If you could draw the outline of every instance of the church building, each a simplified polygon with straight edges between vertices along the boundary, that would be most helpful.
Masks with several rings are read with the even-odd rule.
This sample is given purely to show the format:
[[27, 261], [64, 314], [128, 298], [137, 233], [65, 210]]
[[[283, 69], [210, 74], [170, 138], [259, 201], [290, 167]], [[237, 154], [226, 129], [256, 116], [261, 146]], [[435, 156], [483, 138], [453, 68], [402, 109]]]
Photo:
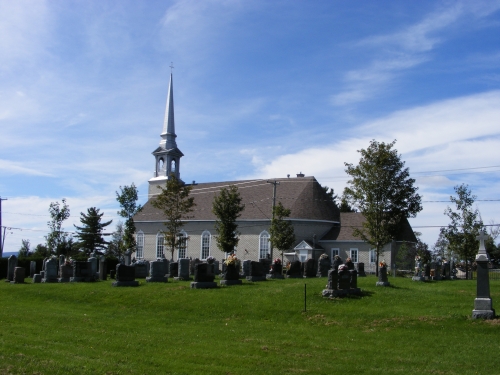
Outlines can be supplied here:
[[[364, 262], [366, 271], [375, 270], [376, 253], [368, 244], [353, 235], [354, 228], [362, 226], [365, 217], [359, 213], [342, 213], [313, 176], [306, 176], [301, 173], [295, 177], [202, 183], [197, 184], [193, 182], [190, 196], [194, 198], [196, 205], [183, 226], [180, 235], [185, 239], [173, 254], [174, 261], [180, 258], [206, 259], [209, 255], [221, 261], [226, 255], [216, 246], [215, 235], [215, 216], [212, 212], [212, 203], [215, 196], [224, 187], [235, 185], [238, 189], [245, 207], [238, 221], [239, 243], [234, 253], [241, 260], [257, 260], [271, 257], [270, 234], [274, 188], [276, 186], [276, 203], [281, 202], [284, 207], [291, 210], [290, 220], [294, 227], [296, 242], [294, 247], [285, 253], [287, 259], [304, 261], [309, 258], [318, 259], [321, 254], [326, 253], [332, 258], [337, 254], [344, 260], [349, 256], [354, 263]], [[164, 186], [167, 180], [173, 174], [180, 181], [180, 160], [184, 154], [177, 148], [174, 115], [173, 85], [171, 73], [168, 93], [165, 117], [159, 145], [152, 153], [155, 159], [154, 177], [149, 180], [148, 201], [141, 212], [134, 216], [136, 231], [137, 248], [134, 255], [135, 259], [153, 260], [164, 257], [170, 259], [172, 255], [164, 244], [164, 237], [162, 233], [166, 219], [161, 211], [152, 206], [151, 202], [160, 191], [156, 186]], [[390, 264], [394, 261], [396, 253], [403, 242], [417, 242], [410, 226], [407, 222], [406, 227], [397, 239], [385, 245], [383, 254], [379, 258]], [[278, 257], [279, 253], [275, 250], [271, 256]]]

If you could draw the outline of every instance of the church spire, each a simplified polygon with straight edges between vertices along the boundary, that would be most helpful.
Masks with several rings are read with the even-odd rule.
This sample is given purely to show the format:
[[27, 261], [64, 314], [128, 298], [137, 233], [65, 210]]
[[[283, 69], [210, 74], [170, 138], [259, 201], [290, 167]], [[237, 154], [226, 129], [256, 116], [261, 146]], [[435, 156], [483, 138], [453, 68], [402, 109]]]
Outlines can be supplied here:
[[167, 98], [166, 108], [164, 121], [163, 128], [161, 135], [160, 147], [161, 147], [167, 150], [177, 148], [176, 142], [175, 140], [176, 136], [175, 131], [174, 108], [173, 91], [173, 78], [171, 73], [170, 77], [169, 88]]

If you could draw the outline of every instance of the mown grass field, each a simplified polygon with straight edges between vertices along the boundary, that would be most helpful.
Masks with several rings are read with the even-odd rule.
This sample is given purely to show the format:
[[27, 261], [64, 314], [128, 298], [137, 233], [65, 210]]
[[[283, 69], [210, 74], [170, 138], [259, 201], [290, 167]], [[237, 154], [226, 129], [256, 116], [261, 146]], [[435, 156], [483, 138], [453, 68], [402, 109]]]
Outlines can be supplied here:
[[[141, 283], [137, 288], [117, 288], [111, 286], [111, 281], [91, 283], [35, 284], [14, 285], [1, 281], [0, 289], [0, 374], [341, 374], [500, 374], [500, 320], [480, 321], [470, 319], [477, 282], [464, 280], [418, 283], [402, 278], [388, 278], [393, 287], [375, 287], [376, 277], [359, 278], [358, 284], [364, 292], [363, 296], [329, 300], [320, 296], [327, 279], [300, 279], [276, 280], [208, 290], [192, 290], [189, 282], [171, 281], [166, 284]], [[494, 307], [500, 304], [500, 281], [491, 281], [491, 289]], [[304, 312], [304, 283], [307, 283], [307, 311]]]

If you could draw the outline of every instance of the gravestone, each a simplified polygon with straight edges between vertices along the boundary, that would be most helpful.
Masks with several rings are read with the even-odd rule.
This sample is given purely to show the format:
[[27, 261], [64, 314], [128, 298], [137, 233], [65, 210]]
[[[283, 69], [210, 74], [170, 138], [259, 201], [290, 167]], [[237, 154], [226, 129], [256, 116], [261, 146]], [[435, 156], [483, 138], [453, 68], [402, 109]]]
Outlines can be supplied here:
[[214, 261], [215, 274], [218, 275], [221, 273], [220, 268], [220, 262], [216, 260], [217, 261]]
[[133, 267], [135, 267], [135, 277], [138, 278], [144, 278], [148, 277], [148, 266], [147, 262], [143, 261], [139, 261], [132, 264]]
[[424, 278], [426, 281], [430, 280], [430, 273], [431, 267], [429, 263], [426, 263], [424, 266]]
[[33, 283], [41, 283], [42, 281], [42, 275], [40, 274], [35, 274], [33, 277]]
[[345, 265], [347, 266], [348, 270], [354, 270], [354, 264], [350, 258], [349, 257], [346, 261]]
[[418, 260], [416, 263], [415, 270], [415, 274], [412, 278], [413, 281], [425, 281], [424, 275], [423, 275], [421, 263]]
[[349, 295], [357, 295], [361, 294], [361, 290], [357, 286], [357, 270], [349, 270], [346, 265], [341, 265], [336, 269], [331, 269], [328, 274], [328, 284], [326, 285], [326, 289], [322, 290], [322, 295], [329, 298], [338, 297]]
[[315, 267], [315, 263], [314, 259], [307, 259], [305, 263], [303, 263], [303, 277], [305, 278], [309, 278], [316, 277]]
[[290, 266], [286, 273], [286, 277], [289, 278], [302, 278], [302, 266], [300, 261], [297, 260], [290, 263]]
[[316, 276], [319, 277], [328, 277], [328, 273], [330, 269], [331, 263], [330, 265], [330, 260], [326, 254], [322, 254], [324, 255], [321, 255], [318, 261], [318, 271]]
[[201, 263], [195, 264], [194, 278], [194, 282], [191, 282], [190, 286], [194, 289], [204, 289], [217, 288], [217, 284], [218, 283], [214, 282], [215, 276], [213, 264]]
[[357, 273], [357, 277], [365, 277], [367, 276], [365, 272], [364, 265], [364, 263], [358, 263], [357, 266], [358, 268]]
[[441, 280], [441, 260], [437, 261], [435, 265], [434, 280], [439, 281]]
[[45, 265], [49, 258], [44, 258], [43, 262], [42, 263], [42, 271], [45, 271]]
[[14, 272], [13, 281], [10, 282], [13, 284], [24, 284], [25, 280], [25, 271], [24, 267], [15, 267]]
[[15, 255], [11, 255], [8, 259], [8, 266], [7, 279], [6, 281], [10, 282], [14, 281], [14, 275], [16, 266], [17, 268], [18, 261], [17, 257]]
[[447, 280], [451, 279], [450, 278], [450, 263], [447, 261], [446, 260], [443, 264], [442, 275], [442, 279]]
[[58, 262], [56, 259], [50, 258], [45, 264], [45, 269], [44, 276], [42, 280], [43, 283], [47, 283], [58, 282], [58, 273], [57, 266]]
[[107, 264], [105, 256], [101, 256], [99, 259], [99, 280], [103, 281], [107, 280]]
[[33, 278], [36, 273], [36, 261], [30, 261], [30, 277]]
[[132, 252], [129, 250], [127, 250], [124, 254], [124, 261], [125, 265], [129, 266], [131, 263], [131, 256]]
[[231, 285], [240, 285], [242, 284], [242, 280], [240, 280], [239, 268], [238, 264], [233, 264], [227, 265], [224, 261], [223, 265], [223, 269], [222, 278], [220, 281], [220, 285], [230, 286]]
[[343, 262], [339, 255], [335, 255], [334, 258], [332, 265], [333, 270], [334, 269], [338, 269], [339, 266], [343, 264]]
[[146, 278], [146, 282], [168, 282], [168, 278], [164, 275], [166, 275], [166, 267], [168, 263], [164, 262], [161, 260], [156, 260], [158, 261], [154, 261], [150, 262], [150, 270], [149, 277]]
[[190, 259], [190, 270], [189, 268], [190, 275], [194, 275], [195, 271], [195, 267], [196, 265], [201, 263], [201, 260], [198, 258], [196, 258], [193, 260]]
[[[161, 260], [164, 264], [164, 268], [165, 274], [164, 276], [168, 279], [170, 272], [170, 263], [168, 259], [164, 258], [161, 259]], [[150, 266], [150, 271], [151, 269], [151, 264]]]
[[[66, 260], [64, 255], [62, 253], [59, 257], [59, 270], [60, 272], [60, 267], [65, 264], [65, 262]], [[59, 277], [63, 277], [60, 275], [59, 273]]]
[[457, 278], [456, 273], [457, 275], [457, 273], [454, 262], [452, 259], [450, 262], [450, 280], [456, 280]]
[[186, 258], [182, 258], [178, 260], [179, 267], [178, 268], [178, 276], [173, 279], [177, 280], [182, 281], [188, 281], [193, 279], [190, 276], [190, 259]]
[[480, 242], [480, 245], [478, 253], [475, 258], [477, 266], [477, 290], [476, 297], [474, 301], [474, 308], [472, 312], [472, 318], [475, 319], [481, 318], [482, 319], [495, 319], [495, 311], [492, 307], [492, 300], [490, 295], [489, 274], [488, 264], [489, 262], [489, 258], [484, 245], [484, 241], [488, 239], [488, 235], [484, 232], [481, 232], [477, 238]]
[[98, 277], [97, 271], [97, 267], [98, 259], [92, 255], [89, 259], [88, 257], [88, 263], [90, 264], [89, 275], [90, 276], [96, 278]]
[[171, 262], [169, 265], [169, 277], [174, 277], [172, 278], [178, 277], [178, 262]]
[[111, 279], [115, 279], [116, 277], [116, 269], [111, 269], [110, 272], [110, 277]]
[[112, 283], [112, 286], [139, 286], [139, 282], [135, 280], [135, 267], [122, 264], [118, 264], [116, 267], [116, 281]]
[[245, 278], [249, 276], [250, 276], [250, 272], [251, 262], [253, 261], [249, 260], [244, 260], [242, 265], [242, 269], [243, 271], [242, 276]]
[[390, 282], [388, 281], [387, 272], [387, 267], [385, 266], [379, 268], [379, 272], [378, 281], [376, 282], [376, 286], [390, 286]]
[[266, 264], [263, 262], [258, 261], [260, 262], [251, 261], [250, 266], [250, 275], [246, 277], [246, 280], [253, 282], [262, 281], [266, 281], [266, 275], [267, 271]]
[[282, 263], [280, 259], [275, 259], [271, 265], [271, 267], [269, 272], [266, 276], [267, 279], [282, 279], [284, 278], [283, 273], [283, 268]]
[[95, 281], [95, 274], [92, 274], [92, 265], [90, 262], [82, 261], [73, 261], [73, 275], [70, 279], [70, 282], [91, 282]]
[[64, 263], [58, 268], [60, 269], [59, 274], [58, 282], [69, 282], [71, 278], [73, 275], [73, 266], [65, 263]]

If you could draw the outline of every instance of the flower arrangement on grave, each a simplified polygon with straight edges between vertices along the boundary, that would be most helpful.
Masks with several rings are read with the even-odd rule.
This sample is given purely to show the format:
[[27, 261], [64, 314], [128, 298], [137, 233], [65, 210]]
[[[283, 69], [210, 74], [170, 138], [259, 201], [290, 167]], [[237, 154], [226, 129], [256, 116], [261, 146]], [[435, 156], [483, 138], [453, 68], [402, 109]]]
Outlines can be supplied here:
[[338, 267], [338, 271], [339, 273], [345, 271], [349, 270], [348, 269], [347, 265], [343, 264]]
[[69, 258], [65, 260], [64, 266], [72, 266], [73, 264], [73, 259], [71, 258]]
[[215, 262], [215, 258], [212, 256], [210, 256], [206, 258], [207, 263], [209, 264], [213, 264]]
[[322, 260], [328, 260], [329, 258], [329, 256], [325, 253], [324, 253], [320, 255], [319, 259]]
[[281, 264], [281, 259], [279, 258], [275, 258], [273, 262], [275, 264]]
[[291, 263], [292, 262], [288, 261], [285, 267], [287, 271], [288, 270], [289, 270], [291, 266]]
[[379, 267], [382, 268], [387, 267], [387, 263], [383, 260], [379, 262]]
[[232, 255], [229, 255], [227, 259], [226, 259], [224, 263], [228, 266], [230, 266], [235, 267], [239, 265], [239, 261], [237, 257], [234, 254], [230, 254]]

